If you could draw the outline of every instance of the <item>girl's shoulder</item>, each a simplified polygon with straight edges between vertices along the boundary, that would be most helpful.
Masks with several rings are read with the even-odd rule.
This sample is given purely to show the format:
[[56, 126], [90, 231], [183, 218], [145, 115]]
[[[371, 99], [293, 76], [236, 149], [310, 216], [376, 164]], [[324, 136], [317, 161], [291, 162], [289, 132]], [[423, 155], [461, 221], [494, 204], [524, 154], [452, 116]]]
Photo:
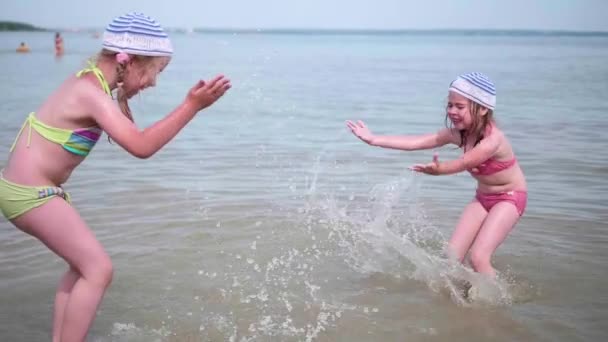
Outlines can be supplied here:
[[111, 97], [106, 94], [98, 85], [95, 79], [90, 79], [93, 75], [79, 77], [72, 75], [65, 80], [57, 93], [55, 93], [56, 103], [61, 103], [67, 113], [71, 113], [70, 116], [77, 121], [87, 120], [92, 118], [94, 113], [107, 108], [113, 104]]
[[493, 157], [498, 158], [496, 159], [513, 158], [514, 154], [511, 144], [503, 130], [495, 125], [493, 125], [491, 134], [487, 138], [492, 140], [498, 147], [497, 151]]
[[498, 127], [496, 123], [491, 123], [493, 124], [488, 125], [486, 129], [486, 131], [484, 135], [484, 139], [503, 140], [507, 139], [503, 131]]
[[439, 133], [444, 135], [446, 140], [450, 140], [448, 142], [458, 146], [462, 145], [462, 136], [461, 132], [457, 129], [451, 127], [447, 127], [440, 130]]

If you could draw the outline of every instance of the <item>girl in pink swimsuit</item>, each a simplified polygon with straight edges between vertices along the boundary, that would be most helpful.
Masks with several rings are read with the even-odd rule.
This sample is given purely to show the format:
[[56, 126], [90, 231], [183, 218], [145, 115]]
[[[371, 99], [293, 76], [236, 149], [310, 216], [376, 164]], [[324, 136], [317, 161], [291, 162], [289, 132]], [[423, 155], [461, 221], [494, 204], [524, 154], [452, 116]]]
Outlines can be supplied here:
[[446, 122], [449, 126], [435, 133], [412, 136], [375, 136], [362, 121], [352, 122], [347, 120], [347, 125], [356, 136], [369, 145], [409, 151], [435, 148], [452, 143], [462, 148], [464, 152], [459, 159], [440, 162], [436, 153], [431, 163], [414, 165], [411, 170], [432, 175], [446, 175], [467, 171], [477, 180], [478, 185], [475, 198], [466, 206], [448, 243], [448, 254], [462, 263], [467, 253], [475, 271], [493, 277], [497, 275], [491, 263], [491, 258], [496, 249], [505, 239], [524, 212], [527, 201], [527, 187], [524, 175], [514, 155], [511, 145], [501, 130], [497, 126], [493, 118], [496, 100], [495, 85], [482, 73], [468, 73], [460, 76], [450, 84], [448, 101], [446, 111]]

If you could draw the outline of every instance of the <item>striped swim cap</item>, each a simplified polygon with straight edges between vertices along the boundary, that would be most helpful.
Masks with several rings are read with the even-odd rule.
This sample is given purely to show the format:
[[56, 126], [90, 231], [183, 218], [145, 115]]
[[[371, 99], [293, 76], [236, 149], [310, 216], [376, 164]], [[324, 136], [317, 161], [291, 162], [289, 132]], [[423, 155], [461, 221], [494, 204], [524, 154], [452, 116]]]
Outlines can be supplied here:
[[141, 13], [132, 12], [115, 18], [107, 27], [103, 36], [103, 48], [112, 51], [144, 56], [171, 56], [173, 52], [172, 46], [168, 36], [160, 25], [152, 18]]
[[449, 91], [453, 91], [489, 109], [494, 110], [496, 103], [496, 90], [494, 84], [488, 77], [481, 73], [477, 72], [473, 72], [467, 74], [461, 75], [450, 84]]

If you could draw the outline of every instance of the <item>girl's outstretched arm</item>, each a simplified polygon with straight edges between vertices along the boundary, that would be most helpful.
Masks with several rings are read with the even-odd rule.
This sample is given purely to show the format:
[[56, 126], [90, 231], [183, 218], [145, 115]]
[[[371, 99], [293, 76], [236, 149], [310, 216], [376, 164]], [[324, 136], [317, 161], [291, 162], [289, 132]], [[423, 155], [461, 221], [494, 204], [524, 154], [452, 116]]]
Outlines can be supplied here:
[[220, 75], [208, 82], [199, 81], [189, 92], [184, 101], [167, 116], [143, 130], [139, 130], [135, 124], [122, 114], [116, 104], [107, 98], [98, 101], [98, 105], [93, 112], [94, 118], [99, 125], [110, 137], [131, 154], [139, 158], [147, 158], [153, 155], [178, 134], [181, 129], [195, 116], [197, 112], [211, 105], [223, 95], [230, 87], [229, 80]]
[[500, 138], [498, 135], [494, 134], [482, 140], [480, 143], [470, 150], [466, 152], [458, 159], [440, 162], [437, 154], [435, 154], [431, 163], [425, 164], [416, 164], [410, 168], [415, 171], [432, 175], [445, 175], [457, 173], [476, 167], [493, 156], [497, 151], [500, 145]]
[[457, 143], [457, 140], [461, 138], [456, 134], [450, 129], [445, 128], [435, 133], [421, 135], [401, 136], [376, 136], [368, 129], [364, 122], [360, 121], [355, 122], [347, 121], [347, 125], [351, 130], [355, 136], [370, 145], [381, 147], [408, 151], [428, 149], [439, 147], [451, 143]]

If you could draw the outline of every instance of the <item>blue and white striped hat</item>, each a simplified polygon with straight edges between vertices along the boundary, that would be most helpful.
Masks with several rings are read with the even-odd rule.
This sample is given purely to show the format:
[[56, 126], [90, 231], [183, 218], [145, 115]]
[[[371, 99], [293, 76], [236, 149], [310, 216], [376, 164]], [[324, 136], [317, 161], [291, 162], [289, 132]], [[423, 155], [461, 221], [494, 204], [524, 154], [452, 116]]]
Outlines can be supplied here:
[[112, 51], [144, 56], [171, 56], [173, 52], [172, 44], [161, 26], [152, 18], [141, 13], [132, 12], [115, 18], [107, 27], [103, 36], [103, 48]]
[[489, 109], [494, 110], [496, 103], [496, 90], [494, 84], [488, 77], [481, 73], [477, 72], [473, 72], [467, 74], [461, 75], [450, 84], [449, 91], [453, 91]]

